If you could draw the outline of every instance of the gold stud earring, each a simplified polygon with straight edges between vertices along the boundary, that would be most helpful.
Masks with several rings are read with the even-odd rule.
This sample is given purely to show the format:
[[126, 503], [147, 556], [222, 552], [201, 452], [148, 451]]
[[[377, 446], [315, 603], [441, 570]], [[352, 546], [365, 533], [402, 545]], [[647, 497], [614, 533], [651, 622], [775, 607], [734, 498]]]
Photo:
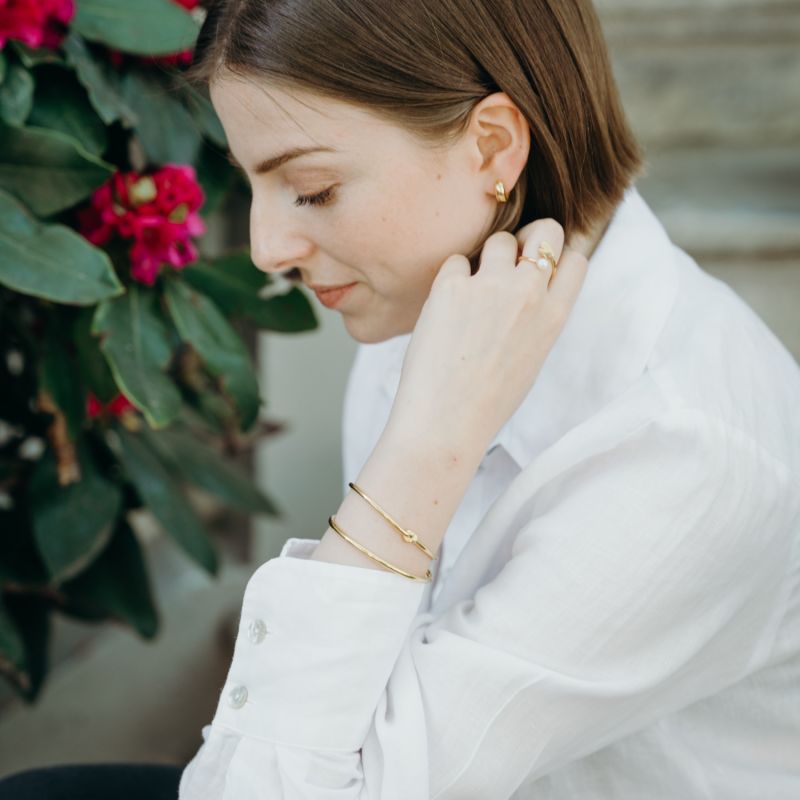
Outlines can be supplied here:
[[496, 199], [498, 203], [504, 203], [508, 200], [502, 180], [496, 180], [495, 187]]

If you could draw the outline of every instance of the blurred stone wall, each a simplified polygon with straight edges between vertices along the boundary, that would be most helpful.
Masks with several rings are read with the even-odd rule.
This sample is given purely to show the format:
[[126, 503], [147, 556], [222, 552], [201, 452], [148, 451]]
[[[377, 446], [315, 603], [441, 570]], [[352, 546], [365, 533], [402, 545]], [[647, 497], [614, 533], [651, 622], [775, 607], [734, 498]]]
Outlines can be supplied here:
[[797, 145], [800, 132], [800, 2], [781, 0], [597, 0], [596, 4], [611, 51], [617, 77], [629, 114], [640, 137], [655, 149], [705, 145], [776, 146]]
[[648, 171], [638, 186], [676, 243], [696, 258], [703, 268], [729, 284], [757, 311], [795, 356], [800, 357], [800, 82], [800, 2], [781, 0], [596, 0], [627, 114], [648, 155]]

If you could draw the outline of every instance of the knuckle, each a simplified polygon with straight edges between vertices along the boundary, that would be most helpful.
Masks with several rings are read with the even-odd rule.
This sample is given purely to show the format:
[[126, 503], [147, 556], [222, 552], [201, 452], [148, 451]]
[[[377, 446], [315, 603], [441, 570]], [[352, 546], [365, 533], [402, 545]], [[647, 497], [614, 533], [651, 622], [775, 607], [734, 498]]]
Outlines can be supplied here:
[[545, 218], [539, 221], [550, 226], [555, 226], [561, 229], [562, 227], [558, 221], [551, 217]]
[[494, 239], [499, 242], [506, 241], [511, 244], [515, 244], [517, 240], [513, 233], [506, 231], [496, 231], [490, 238]]
[[564, 239], [564, 230], [560, 223], [552, 218], [543, 219], [542, 232], [542, 238], [548, 238], [558, 240], [560, 246]]
[[465, 273], [469, 275], [469, 261], [464, 255], [458, 254], [452, 254], [444, 260], [435, 277], [438, 283], [444, 280], [452, 280]]

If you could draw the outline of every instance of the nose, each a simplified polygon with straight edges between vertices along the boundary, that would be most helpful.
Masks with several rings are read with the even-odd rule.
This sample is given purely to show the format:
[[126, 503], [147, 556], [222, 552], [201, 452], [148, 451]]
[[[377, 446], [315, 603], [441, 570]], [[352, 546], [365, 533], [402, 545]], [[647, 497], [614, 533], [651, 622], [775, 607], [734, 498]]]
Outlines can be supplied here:
[[282, 213], [273, 203], [268, 210], [262, 201], [258, 201], [254, 196], [250, 210], [250, 237], [251, 259], [258, 269], [267, 273], [285, 272], [298, 265], [300, 261], [309, 257], [314, 245], [307, 236], [297, 229], [298, 220], [290, 213]]

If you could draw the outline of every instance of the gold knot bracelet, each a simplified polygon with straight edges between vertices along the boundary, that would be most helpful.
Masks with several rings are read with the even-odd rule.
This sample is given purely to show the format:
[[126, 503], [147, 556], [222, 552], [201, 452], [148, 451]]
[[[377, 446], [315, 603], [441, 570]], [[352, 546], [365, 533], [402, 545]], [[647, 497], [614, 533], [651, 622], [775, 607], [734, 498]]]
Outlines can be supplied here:
[[[347, 485], [358, 494], [374, 509], [399, 532], [405, 542], [414, 545], [423, 552], [432, 560], [436, 560], [436, 556], [420, 541], [416, 533], [403, 527], [397, 522], [373, 500], [353, 481]], [[433, 579], [429, 568], [424, 576], [413, 575], [391, 564], [370, 551], [365, 547], [348, 536], [341, 528], [336, 521], [334, 515], [330, 515], [328, 522], [331, 528], [346, 541], [363, 553], [386, 568], [411, 580], [422, 582], [429, 582]]]

